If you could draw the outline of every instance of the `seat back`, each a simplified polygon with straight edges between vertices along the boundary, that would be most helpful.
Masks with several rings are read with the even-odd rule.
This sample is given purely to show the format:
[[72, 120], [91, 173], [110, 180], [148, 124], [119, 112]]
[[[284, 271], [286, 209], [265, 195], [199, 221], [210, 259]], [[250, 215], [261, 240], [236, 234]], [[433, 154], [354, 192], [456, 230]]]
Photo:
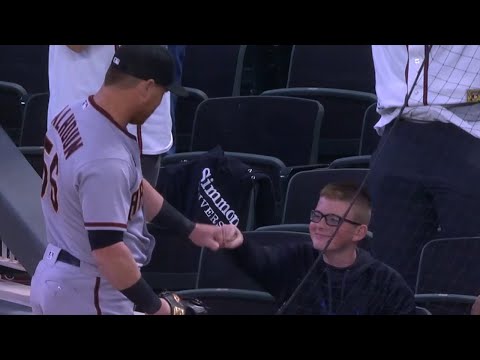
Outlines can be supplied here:
[[268, 90], [282, 87], [286, 87], [293, 45], [249, 45], [246, 52], [244, 72], [242, 77], [243, 89], [243, 94], [256, 95]]
[[183, 298], [195, 298], [201, 300], [207, 308], [208, 315], [273, 315], [277, 308], [274, 300], [268, 293], [256, 291], [222, 288], [214, 288], [212, 289], [190, 289], [177, 292], [178, 295]]
[[183, 64], [182, 85], [201, 90], [209, 97], [217, 97], [236, 96], [240, 95], [241, 77], [245, 53], [246, 45], [187, 45]]
[[360, 185], [368, 173], [368, 169], [329, 169], [327, 168], [300, 172], [294, 175], [291, 179], [288, 185], [283, 215], [282, 223], [287, 224], [292, 224], [309, 223], [310, 211], [316, 207], [321, 189], [330, 182], [353, 182]]
[[[0, 86], [0, 107], [1, 111], [0, 124], [18, 146], [21, 129], [22, 121], [23, 102], [26, 100], [28, 94], [38, 93], [48, 91], [48, 45], [0, 45], [0, 81], [3, 83]], [[4, 88], [4, 83], [13, 83], [21, 91], [16, 93]]]
[[20, 84], [29, 94], [45, 92], [48, 92], [48, 59], [49, 45], [0, 45], [0, 80]]
[[480, 295], [480, 263], [478, 260], [480, 257], [480, 237], [459, 237], [455, 238], [445, 238], [432, 240], [425, 244], [421, 252], [417, 277], [415, 292], [419, 294], [432, 293], [457, 294], [475, 296]]
[[441, 294], [434, 293], [430, 294], [415, 294], [415, 302], [417, 305], [417, 315], [418, 313], [418, 308], [421, 307], [425, 309], [430, 313], [426, 315], [470, 315], [471, 313], [472, 307], [477, 298], [476, 296], [453, 294]]
[[19, 149], [31, 165], [35, 170], [39, 176], [42, 176], [44, 163], [43, 156], [43, 147], [45, 136], [47, 129], [47, 118], [49, 95], [48, 93], [39, 93], [28, 96], [23, 111], [22, 124], [19, 142]]
[[286, 231], [290, 232], [309, 233], [309, 225], [307, 224], [275, 224], [277, 225], [272, 225], [260, 227], [254, 230], [257, 231]]
[[188, 93], [188, 97], [177, 97], [175, 109], [175, 140], [176, 152], [185, 152], [189, 151], [191, 143], [193, 126], [196, 110], [201, 103], [209, 97], [201, 90], [192, 88], [185, 87]]
[[283, 97], [251, 96], [242, 97], [212, 98], [201, 103], [197, 110], [194, 125], [191, 151], [204, 151], [220, 145], [225, 151], [247, 153], [276, 157], [288, 166], [311, 164], [316, 163], [318, 150], [318, 141], [323, 113], [323, 107], [316, 101], [304, 99]]
[[156, 243], [150, 263], [146, 266], [142, 268], [142, 275], [154, 290], [159, 292], [164, 289], [175, 291], [183, 289], [194, 288], [196, 282], [200, 257], [200, 248], [196, 246], [188, 239], [179, 237], [169, 229], [165, 229], [154, 224], [148, 224], [148, 231], [156, 238]]
[[432, 315], [432, 314], [429, 310], [424, 307], [418, 306], [416, 306], [415, 311], [415, 315]]
[[[272, 189], [259, 187], [260, 188], [256, 189], [260, 192], [254, 195], [261, 200], [264, 196], [260, 191], [274, 192], [276, 207], [273, 222], [278, 223], [281, 217], [281, 211], [284, 198], [283, 183], [283, 174], [287, 171], [284, 163], [279, 159], [272, 157], [254, 154], [230, 152], [225, 152], [226, 156], [236, 159], [251, 167], [254, 171], [262, 173], [268, 176], [272, 183]], [[177, 164], [184, 163], [198, 159], [204, 156], [208, 152], [202, 151], [197, 151], [193, 152], [186, 152], [167, 155], [162, 160], [162, 165], [166, 167]], [[256, 226], [261, 226], [261, 224], [272, 219], [269, 217], [263, 220], [260, 218], [262, 214], [257, 212], [257, 219], [255, 219]]]
[[367, 45], [294, 45], [291, 58], [288, 78], [287, 83], [287, 87], [291, 88], [298, 87], [315, 87], [344, 89], [375, 93], [375, 76], [371, 46]]
[[195, 221], [217, 224], [224, 223], [231, 223], [236, 225], [242, 230], [250, 230], [258, 226], [272, 223], [275, 213], [275, 203], [274, 190], [271, 178], [268, 174], [257, 170], [237, 157], [228, 155], [220, 147], [216, 147], [208, 152], [184, 153], [167, 156], [161, 169], [156, 188], [168, 201], [186, 216]]
[[0, 126], [4, 129], [17, 146], [19, 144], [23, 113], [23, 102], [27, 94], [26, 90], [19, 84], [10, 82], [0, 81]]
[[262, 93], [262, 96], [282, 96], [295, 97], [314, 100], [319, 102], [324, 109], [324, 115], [319, 135], [319, 139], [318, 154], [317, 158], [319, 163], [327, 163], [341, 157], [358, 155], [360, 146], [360, 140], [362, 132], [362, 124], [366, 111], [369, 106], [377, 101], [376, 95], [372, 93], [362, 92], [345, 89], [321, 88], [285, 88], [270, 90]]
[[44, 139], [47, 129], [47, 117], [49, 98], [49, 92], [39, 93], [29, 96], [25, 104], [23, 113], [22, 130], [20, 140], [20, 146], [43, 146]]

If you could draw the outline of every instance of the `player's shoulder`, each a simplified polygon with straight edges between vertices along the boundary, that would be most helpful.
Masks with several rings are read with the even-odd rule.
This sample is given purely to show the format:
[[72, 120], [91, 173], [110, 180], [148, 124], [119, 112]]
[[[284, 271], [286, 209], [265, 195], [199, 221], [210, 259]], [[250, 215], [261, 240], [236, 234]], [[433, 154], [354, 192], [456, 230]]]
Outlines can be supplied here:
[[83, 146], [78, 156], [80, 161], [85, 161], [107, 159], [116, 159], [126, 161], [131, 161], [131, 156], [128, 142], [135, 141], [135, 137], [128, 138], [129, 134], [124, 134], [118, 127], [112, 124], [113, 120], [110, 120], [107, 115], [95, 108], [89, 98], [84, 100], [71, 104], [71, 110], [74, 115], [82, 140]]
[[86, 176], [98, 174], [100, 173], [105, 175], [110, 178], [115, 178], [119, 176], [125, 176], [130, 177], [135, 176], [136, 172], [131, 163], [125, 160], [118, 157], [114, 158], [103, 157], [96, 157], [92, 158], [85, 158], [79, 161], [75, 171], [77, 178], [81, 178]]
[[108, 148], [114, 146], [118, 146], [125, 142], [122, 136], [119, 136], [121, 131], [119, 127], [115, 125], [113, 120], [109, 114], [93, 102], [93, 96], [88, 96], [90, 97], [74, 103], [71, 106], [72, 111], [75, 115], [78, 125], [83, 137], [90, 140], [90, 147]]

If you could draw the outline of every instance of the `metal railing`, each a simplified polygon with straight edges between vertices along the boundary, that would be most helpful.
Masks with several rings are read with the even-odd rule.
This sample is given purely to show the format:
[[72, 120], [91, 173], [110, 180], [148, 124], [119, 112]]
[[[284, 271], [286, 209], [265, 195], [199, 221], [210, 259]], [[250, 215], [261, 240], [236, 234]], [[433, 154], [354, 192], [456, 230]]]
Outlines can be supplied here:
[[12, 252], [8, 249], [5, 243], [0, 240], [1, 247], [0, 260], [0, 266], [2, 266], [22, 271], [26, 271], [25, 269], [16, 258]]

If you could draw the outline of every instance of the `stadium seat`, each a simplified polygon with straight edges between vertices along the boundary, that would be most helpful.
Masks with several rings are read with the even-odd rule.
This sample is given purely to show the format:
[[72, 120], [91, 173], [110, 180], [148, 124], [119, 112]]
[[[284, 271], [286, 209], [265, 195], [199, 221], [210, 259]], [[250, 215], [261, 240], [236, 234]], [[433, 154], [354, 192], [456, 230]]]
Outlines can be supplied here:
[[197, 110], [194, 124], [191, 151], [205, 151], [219, 145], [226, 151], [248, 153], [269, 156], [278, 158], [287, 166], [317, 164], [318, 140], [323, 114], [323, 108], [318, 102], [311, 100], [282, 97], [252, 96], [207, 99], [201, 103]]
[[285, 203], [282, 220], [282, 224], [290, 224], [309, 223], [310, 211], [315, 208], [318, 201], [320, 190], [326, 185], [331, 182], [343, 182], [347, 181], [356, 183], [360, 185], [363, 181], [368, 172], [368, 169], [319, 169], [307, 171], [299, 172], [292, 177], [288, 185]]
[[375, 78], [371, 46], [367, 45], [294, 45], [292, 49], [292, 53], [288, 78], [287, 83], [287, 88], [310, 87], [315, 87], [345, 89], [373, 93], [375, 92]]
[[458, 237], [452, 238], [434, 239], [425, 244], [421, 252], [415, 289], [417, 303], [421, 300], [424, 305], [434, 314], [469, 314], [471, 306], [475, 300], [476, 296], [480, 295], [480, 264], [478, 260], [480, 256], [480, 237]]
[[201, 300], [206, 307], [209, 315], [273, 315], [277, 309], [274, 299], [268, 293], [257, 291], [220, 288], [213, 289], [191, 289], [176, 292], [180, 297], [187, 298], [195, 298]]

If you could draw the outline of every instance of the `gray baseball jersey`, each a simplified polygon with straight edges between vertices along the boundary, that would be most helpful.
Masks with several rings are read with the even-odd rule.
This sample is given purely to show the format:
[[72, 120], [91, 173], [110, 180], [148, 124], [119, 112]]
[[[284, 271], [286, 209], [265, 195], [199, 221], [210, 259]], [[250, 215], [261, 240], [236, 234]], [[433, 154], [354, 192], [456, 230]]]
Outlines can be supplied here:
[[67, 251], [82, 261], [94, 265], [95, 262], [92, 255], [88, 237], [88, 230], [115, 230], [124, 232], [124, 241], [139, 266], [145, 265], [149, 260], [154, 247], [155, 239], [147, 232], [142, 203], [142, 176], [139, 146], [135, 137], [119, 126], [106, 111], [96, 104], [92, 95], [89, 98], [66, 107], [52, 120], [52, 125], [46, 134], [42, 194], [42, 206], [45, 218], [48, 242]]

